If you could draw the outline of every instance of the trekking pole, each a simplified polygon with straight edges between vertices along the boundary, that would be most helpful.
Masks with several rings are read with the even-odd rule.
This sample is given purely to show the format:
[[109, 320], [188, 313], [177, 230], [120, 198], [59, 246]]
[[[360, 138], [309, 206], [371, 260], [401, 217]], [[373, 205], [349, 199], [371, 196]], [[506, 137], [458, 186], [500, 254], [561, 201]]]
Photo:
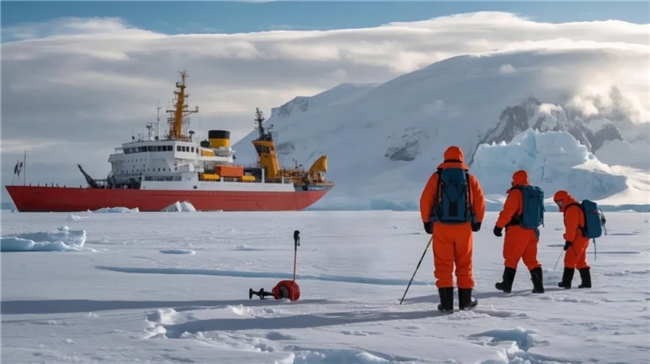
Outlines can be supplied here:
[[297, 247], [300, 246], [300, 232], [297, 230], [295, 230], [293, 235], [294, 241], [294, 257], [293, 276], [293, 280], [295, 283], [296, 269]]
[[559, 255], [553, 270], [554, 272], [556, 268], [562, 255], [562, 252], [564, 251], [561, 251], [560, 255]]
[[415, 276], [421, 264], [424, 257], [425, 256], [432, 241], [432, 237], [431, 237], [421, 257], [413, 274], [403, 295], [403, 296], [400, 301], [400, 305], [401, 305], [406, 295]]

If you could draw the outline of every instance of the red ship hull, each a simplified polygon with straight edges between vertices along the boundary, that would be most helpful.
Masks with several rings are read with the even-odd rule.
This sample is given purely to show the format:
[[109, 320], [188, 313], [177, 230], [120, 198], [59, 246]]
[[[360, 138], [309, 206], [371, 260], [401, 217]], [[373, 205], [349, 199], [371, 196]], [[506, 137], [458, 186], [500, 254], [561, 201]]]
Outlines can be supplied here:
[[199, 211], [300, 211], [312, 205], [322, 198], [331, 188], [331, 185], [321, 190], [286, 192], [193, 191], [142, 190], [134, 189], [108, 189], [30, 186], [5, 186], [19, 212], [75, 212], [100, 209], [107, 207], [125, 207], [130, 209], [137, 208], [141, 211], [160, 211], [177, 201], [181, 202], [188, 201]]

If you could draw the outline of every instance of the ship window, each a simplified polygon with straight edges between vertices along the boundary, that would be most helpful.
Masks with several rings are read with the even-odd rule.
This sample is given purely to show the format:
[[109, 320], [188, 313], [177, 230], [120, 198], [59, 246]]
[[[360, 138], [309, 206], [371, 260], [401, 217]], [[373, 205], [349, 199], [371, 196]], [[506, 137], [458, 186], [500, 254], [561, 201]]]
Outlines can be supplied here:
[[157, 150], [158, 152], [162, 151], [162, 146], [157, 146]]
[[191, 152], [194, 152], [194, 147], [191, 147]]
[[180, 152], [181, 150], [181, 146], [177, 146], [177, 151]]

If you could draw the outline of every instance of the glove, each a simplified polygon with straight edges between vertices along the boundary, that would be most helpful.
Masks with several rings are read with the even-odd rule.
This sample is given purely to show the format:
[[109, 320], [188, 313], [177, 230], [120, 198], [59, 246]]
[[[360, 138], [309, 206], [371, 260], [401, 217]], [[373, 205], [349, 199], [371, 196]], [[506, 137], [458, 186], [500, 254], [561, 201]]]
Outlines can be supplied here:
[[475, 222], [477, 223], [472, 223], [472, 231], [474, 232], [478, 232], [480, 230], [481, 226], [482, 223], [480, 222]]
[[432, 223], [428, 222], [424, 222], [424, 230], [425, 230], [427, 234], [432, 235]]
[[501, 228], [495, 225], [494, 229], [493, 230], [494, 235], [498, 237], [500, 237], [502, 236], [502, 232], [503, 228]]
[[566, 251], [568, 250], [572, 243], [569, 241], [565, 241], [565, 244], [563, 250]]

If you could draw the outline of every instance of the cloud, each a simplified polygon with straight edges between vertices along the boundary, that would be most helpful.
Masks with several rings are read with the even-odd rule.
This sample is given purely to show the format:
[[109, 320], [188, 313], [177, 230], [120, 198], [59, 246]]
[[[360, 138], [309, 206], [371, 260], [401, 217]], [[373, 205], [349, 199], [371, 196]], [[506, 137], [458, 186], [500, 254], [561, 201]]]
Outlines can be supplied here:
[[[167, 35], [133, 27], [116, 18], [65, 18], [46, 23], [26, 24], [3, 28], [2, 55], [2, 184], [10, 182], [15, 161], [28, 148], [28, 177], [33, 183], [59, 181], [61, 185], [85, 183], [75, 165], [80, 162], [93, 177], [105, 177], [109, 170], [108, 155], [121, 143], [129, 140], [132, 134], [144, 133], [146, 123], [155, 120], [158, 99], [164, 108], [170, 108], [173, 88], [178, 70], [187, 69], [189, 74], [190, 106], [199, 105], [199, 114], [193, 115], [191, 128], [204, 137], [208, 129], [224, 128], [232, 131], [233, 142], [253, 130], [253, 112], [257, 106], [266, 112], [298, 96], [309, 96], [342, 83], [371, 83], [382, 82], [455, 55], [534, 49], [609, 48], [635, 55], [634, 60], [648, 55], [648, 26], [616, 21], [584, 22], [556, 24], [535, 22], [509, 13], [483, 12], [448, 16], [410, 23], [392, 23], [372, 28], [328, 30], [282, 30], [233, 34], [191, 34]], [[604, 71], [599, 75], [605, 83], [616, 74], [620, 89], [647, 93], [647, 68], [640, 69], [626, 57], [608, 62], [626, 64], [623, 68]], [[638, 98], [647, 111], [647, 96]], [[34, 163], [52, 166], [48, 168], [36, 168]], [[505, 65], [503, 71], [514, 71]]]

